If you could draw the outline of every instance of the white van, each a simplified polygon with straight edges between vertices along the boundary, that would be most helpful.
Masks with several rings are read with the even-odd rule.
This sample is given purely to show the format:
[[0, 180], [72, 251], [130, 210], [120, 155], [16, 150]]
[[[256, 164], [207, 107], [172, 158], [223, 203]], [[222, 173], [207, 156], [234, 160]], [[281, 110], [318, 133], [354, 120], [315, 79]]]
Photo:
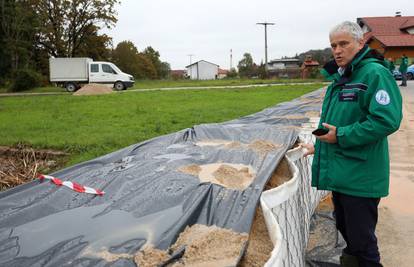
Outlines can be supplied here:
[[124, 90], [129, 87], [132, 87], [134, 83], [134, 79], [132, 75], [123, 72], [114, 64], [110, 62], [94, 61], [90, 58], [49, 58], [50, 82], [56, 83], [65, 87], [68, 92], [73, 92], [80, 88], [81, 84], [90, 83], [108, 84], [112, 85], [115, 90]]

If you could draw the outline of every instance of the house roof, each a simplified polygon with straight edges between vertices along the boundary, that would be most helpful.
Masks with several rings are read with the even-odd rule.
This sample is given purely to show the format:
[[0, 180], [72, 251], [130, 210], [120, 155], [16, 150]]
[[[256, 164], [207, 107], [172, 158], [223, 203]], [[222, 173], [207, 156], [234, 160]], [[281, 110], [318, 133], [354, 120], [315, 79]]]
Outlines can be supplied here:
[[198, 61], [187, 66], [185, 67], [187, 68], [191, 66], [195, 65], [203, 61], [204, 62], [214, 65], [217, 65], [215, 66], [219, 67], [219, 65], [203, 60], [199, 60], [201, 61]]
[[306, 60], [308, 61], [304, 61], [303, 64], [306, 66], [318, 66], [320, 65], [318, 61], [314, 60]]
[[401, 25], [400, 28], [402, 30], [412, 27], [414, 27], [414, 17], [410, 17], [410, 18], [406, 20], [406, 22]]
[[172, 70], [169, 72], [173, 75], [182, 75], [186, 74], [186, 70]]
[[364, 39], [367, 43], [374, 38], [381, 42], [385, 46], [414, 46], [414, 35], [407, 32], [406, 29], [414, 27], [414, 16], [403, 16], [399, 17], [366, 17], [358, 18], [357, 21], [360, 26], [366, 25], [370, 31], [364, 34]]
[[218, 74], [222, 74], [226, 75], [230, 72], [228, 70], [222, 69], [219, 68], [218, 70]]
[[268, 64], [277, 63], [298, 63], [299, 61], [299, 59], [293, 58], [288, 58], [286, 59], [275, 59], [268, 62]]

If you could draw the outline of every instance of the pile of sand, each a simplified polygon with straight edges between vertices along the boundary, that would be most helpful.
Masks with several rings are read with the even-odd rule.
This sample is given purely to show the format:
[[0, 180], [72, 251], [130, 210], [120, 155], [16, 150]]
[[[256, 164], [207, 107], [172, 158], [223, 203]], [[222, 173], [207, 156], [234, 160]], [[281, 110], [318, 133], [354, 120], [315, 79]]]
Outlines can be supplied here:
[[97, 252], [93, 251], [88, 247], [82, 252], [82, 256], [97, 258], [101, 258], [107, 262], [112, 262], [117, 261], [117, 260], [122, 258], [127, 259], [133, 258], [133, 256], [129, 254], [125, 253], [115, 254], [117, 253], [112, 253], [108, 251], [105, 250]]
[[192, 165], [183, 166], [178, 169], [178, 171], [195, 176], [199, 176], [197, 175], [201, 172], [201, 168], [200, 166], [195, 164], [190, 164]]
[[310, 112], [306, 112], [305, 115], [307, 117], [320, 117], [320, 112], [318, 111], [308, 111]]
[[113, 92], [113, 90], [109, 87], [104, 85], [98, 84], [94, 84], [90, 83], [92, 84], [87, 84], [73, 94], [73, 95], [77, 96], [82, 95], [93, 95], [108, 94]]
[[283, 158], [276, 169], [273, 173], [270, 180], [269, 181], [266, 185], [264, 190], [267, 190], [278, 187], [280, 185], [290, 180], [293, 176], [293, 175], [290, 170], [289, 167], [287, 160]]
[[174, 251], [185, 245], [186, 249], [184, 254], [180, 261], [174, 264], [173, 266], [207, 266], [237, 266], [237, 261], [248, 238], [248, 235], [244, 233], [242, 234], [226, 229], [220, 228], [216, 226], [208, 226], [197, 224], [190, 227], [186, 227], [185, 231], [180, 234], [175, 244], [170, 248]]
[[256, 140], [252, 143], [248, 144], [248, 148], [249, 148], [255, 151], [259, 154], [263, 156], [272, 151], [277, 149], [277, 148], [281, 147], [281, 145], [272, 143], [264, 140]]
[[244, 267], [259, 267], [263, 266], [269, 259], [274, 246], [270, 238], [260, 205], [256, 210], [256, 212], [252, 227], [249, 236], [248, 246], [243, 258], [242, 259], [239, 266]]
[[243, 144], [241, 142], [235, 141], [233, 142], [232, 142], [226, 145], [225, 147], [231, 149], [239, 148], [242, 147]]
[[156, 267], [166, 261], [170, 258], [170, 255], [165, 251], [154, 248], [152, 246], [148, 246], [138, 252], [137, 252], [134, 258], [135, 263], [140, 267]]
[[307, 118], [302, 114], [287, 114], [289, 115], [279, 116], [272, 116], [270, 117], [276, 119], [280, 119], [297, 120], [302, 120]]
[[229, 145], [234, 142], [231, 141], [215, 139], [210, 139], [212, 140], [202, 140], [198, 142], [197, 142], [194, 144], [201, 147], [208, 146], [224, 146]]
[[195, 176], [199, 176], [200, 182], [209, 182], [221, 185], [228, 188], [239, 190], [243, 190], [247, 188], [255, 178], [255, 174], [252, 167], [245, 165], [241, 164], [219, 163], [213, 163], [215, 164], [197, 165], [194, 164], [186, 166], [183, 166], [178, 169], [181, 172]]
[[223, 164], [215, 171], [213, 173], [214, 178], [221, 184], [234, 189], [238, 189], [242, 190], [248, 187], [251, 183], [253, 179], [253, 175], [249, 171], [249, 167], [243, 167], [239, 169], [233, 167], [228, 165]]
[[[175, 244], [170, 247], [167, 251], [174, 252], [185, 246], [185, 250], [184, 254], [179, 261], [167, 266], [179, 267], [184, 266], [210, 267], [211, 266], [236, 266], [238, 260], [249, 235], [243, 234], [215, 226], [209, 226], [196, 224], [190, 227], [188, 225], [185, 230], [180, 234]], [[152, 247], [148, 246], [136, 254], [134, 258], [135, 263], [141, 267], [154, 267], [159, 266], [164, 263], [171, 257], [166, 251], [159, 250]]]
[[[245, 267], [250, 266], [262, 266], [267, 262], [271, 255], [274, 245], [270, 239], [261, 208], [257, 207], [250, 234], [242, 234], [214, 226], [207, 226], [197, 224], [186, 228], [179, 236], [175, 244], [171, 246], [168, 251], [173, 252], [180, 250], [182, 246], [186, 247], [185, 252], [181, 259], [169, 266], [179, 267], [184, 266], [195, 266], [199, 267], [220, 266], [236, 266], [244, 245], [246, 245], [248, 239], [248, 246], [242, 259], [239, 266]], [[254, 178], [249, 166], [238, 164], [222, 164], [209, 164], [200, 166], [195, 164], [181, 167], [179, 170], [185, 173], [201, 177], [211, 182], [216, 183], [232, 188], [240, 189], [243, 182]], [[156, 266], [168, 260], [170, 256], [167, 252], [158, 250], [150, 247], [137, 253], [135, 257], [135, 262], [140, 266], [149, 267]], [[292, 174], [289, 168], [287, 160], [283, 159], [266, 185], [265, 190], [277, 187], [292, 178]], [[200, 174], [205, 171], [205, 175]]]

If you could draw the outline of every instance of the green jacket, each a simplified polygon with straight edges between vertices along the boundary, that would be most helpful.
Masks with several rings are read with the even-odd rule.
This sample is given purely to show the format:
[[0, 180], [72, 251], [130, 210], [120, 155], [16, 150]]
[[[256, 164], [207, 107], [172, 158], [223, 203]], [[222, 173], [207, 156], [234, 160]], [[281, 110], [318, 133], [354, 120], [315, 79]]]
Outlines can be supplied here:
[[407, 72], [408, 64], [408, 58], [406, 57], [402, 57], [402, 61], [399, 67], [399, 71], [402, 72]]
[[398, 130], [402, 117], [402, 98], [398, 87], [391, 73], [383, 64], [383, 58], [375, 51], [365, 46], [355, 57], [342, 76], [338, 72], [338, 67], [334, 61], [327, 64], [322, 72], [334, 81], [327, 89], [323, 104], [319, 128], [323, 128], [322, 123], [326, 122], [337, 127], [337, 143], [330, 144], [317, 140], [315, 144], [315, 153], [312, 168], [312, 185], [322, 190], [329, 190], [355, 196], [379, 198], [388, 195], [389, 187], [389, 158], [387, 136]]
[[395, 66], [393, 62], [385, 59], [384, 62], [385, 62], [385, 66], [391, 71], [392, 74], [395, 69]]

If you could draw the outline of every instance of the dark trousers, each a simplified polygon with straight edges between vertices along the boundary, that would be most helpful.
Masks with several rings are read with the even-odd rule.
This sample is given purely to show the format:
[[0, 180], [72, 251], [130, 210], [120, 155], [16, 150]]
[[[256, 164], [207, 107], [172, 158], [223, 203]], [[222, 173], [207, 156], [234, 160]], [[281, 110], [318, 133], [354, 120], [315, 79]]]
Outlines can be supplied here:
[[401, 72], [402, 78], [401, 86], [402, 85], [403, 86], [407, 86], [407, 77], [406, 72]]
[[337, 192], [332, 192], [333, 197], [335, 220], [336, 218], [336, 226], [344, 238], [348, 246], [343, 250], [346, 254], [354, 256], [358, 258], [359, 267], [383, 266], [380, 263], [380, 255], [378, 250], [377, 241], [375, 234], [375, 230], [378, 218], [378, 205], [381, 198], [371, 198], [351, 196]]

